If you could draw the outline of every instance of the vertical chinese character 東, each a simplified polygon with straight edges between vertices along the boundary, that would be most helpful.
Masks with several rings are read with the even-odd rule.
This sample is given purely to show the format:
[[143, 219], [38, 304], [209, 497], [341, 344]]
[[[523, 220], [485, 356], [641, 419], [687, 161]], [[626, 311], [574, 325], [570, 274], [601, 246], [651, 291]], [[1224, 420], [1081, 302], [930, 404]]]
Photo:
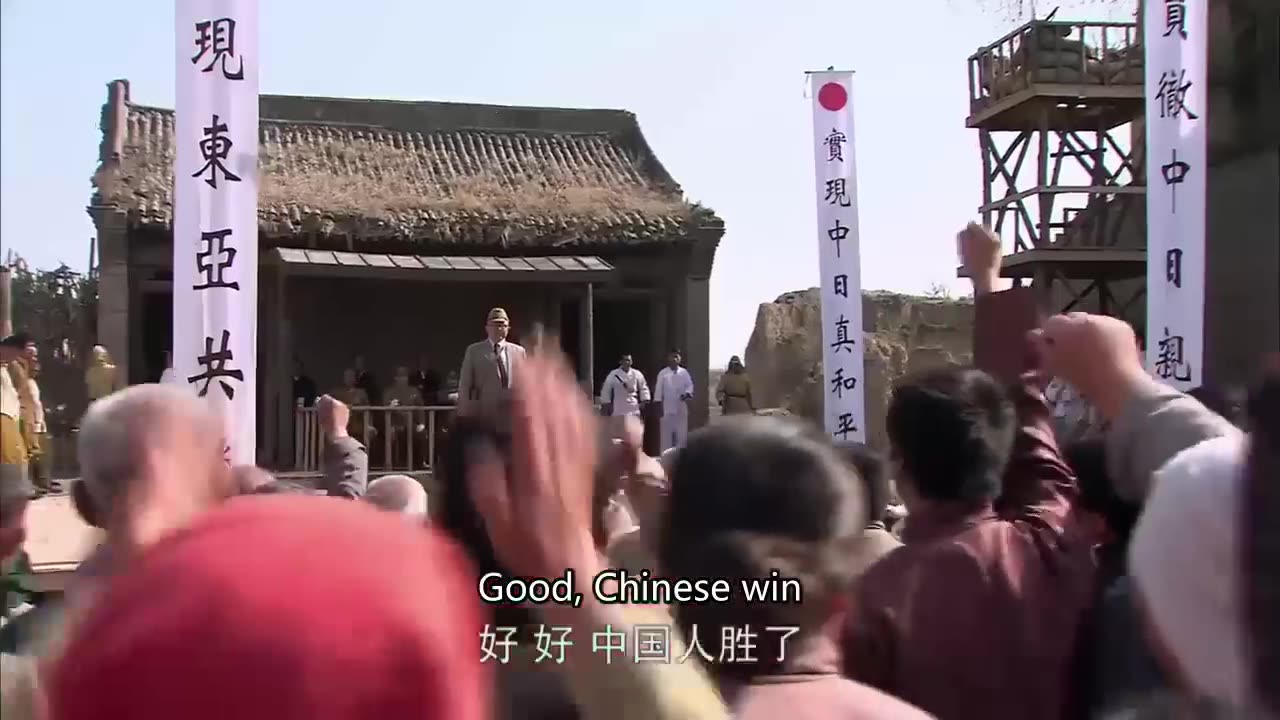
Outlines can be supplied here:
[[227, 135], [229, 129], [226, 123], [220, 122], [218, 115], [214, 114], [210, 125], [203, 129], [204, 139], [199, 142], [199, 149], [206, 164], [191, 177], [209, 176], [202, 179], [211, 187], [217, 190], [219, 173], [227, 182], [240, 182], [241, 178], [228, 170], [224, 164], [233, 148], [233, 142]]

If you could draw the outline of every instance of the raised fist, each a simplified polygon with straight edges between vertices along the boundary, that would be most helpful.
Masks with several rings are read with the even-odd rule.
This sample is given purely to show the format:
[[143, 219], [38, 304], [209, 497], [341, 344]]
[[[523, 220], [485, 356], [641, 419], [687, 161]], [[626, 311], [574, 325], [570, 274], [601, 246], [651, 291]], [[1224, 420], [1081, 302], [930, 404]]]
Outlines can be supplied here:
[[1113, 317], [1074, 312], [1049, 317], [1035, 336], [1044, 366], [1051, 374], [1068, 382], [1094, 403], [1108, 417], [1117, 412], [1133, 382], [1147, 377], [1134, 331], [1128, 323]]
[[964, 229], [957, 234], [957, 246], [960, 262], [978, 292], [990, 292], [999, 276], [1001, 261], [1001, 242], [999, 236], [989, 229], [971, 221]]
[[350, 414], [350, 409], [346, 404], [329, 395], [324, 395], [317, 399], [316, 404], [318, 419], [321, 430], [330, 438], [346, 437]]

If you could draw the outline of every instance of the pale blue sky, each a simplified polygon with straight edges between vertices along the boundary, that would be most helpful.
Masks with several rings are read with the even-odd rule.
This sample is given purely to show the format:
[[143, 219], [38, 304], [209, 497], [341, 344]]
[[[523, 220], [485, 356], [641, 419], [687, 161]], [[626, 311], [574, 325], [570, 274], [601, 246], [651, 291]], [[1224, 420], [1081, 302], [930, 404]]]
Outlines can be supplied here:
[[[876, 1], [872, 0], [642, 0], [497, 0], [449, 3], [426, 0], [261, 0], [261, 91], [265, 93], [628, 109], [636, 113], [650, 145], [692, 199], [714, 208], [727, 224], [712, 280], [712, 365], [743, 350], [759, 304], [787, 291], [817, 285], [810, 115], [803, 72], [812, 69], [854, 69], [864, 288], [921, 293], [936, 283], [964, 292], [955, 278], [954, 230], [975, 215], [982, 191], [977, 133], [964, 127], [967, 104], [966, 56], [1016, 26], [995, 0]], [[37, 267], [86, 266], [93, 227], [85, 212], [100, 139], [99, 116], [109, 79], [128, 78], [135, 103], [173, 107], [173, 1], [2, 0], [0, 28], [0, 238]], [[1120, 9], [1064, 3], [1058, 18], [1128, 19]]]

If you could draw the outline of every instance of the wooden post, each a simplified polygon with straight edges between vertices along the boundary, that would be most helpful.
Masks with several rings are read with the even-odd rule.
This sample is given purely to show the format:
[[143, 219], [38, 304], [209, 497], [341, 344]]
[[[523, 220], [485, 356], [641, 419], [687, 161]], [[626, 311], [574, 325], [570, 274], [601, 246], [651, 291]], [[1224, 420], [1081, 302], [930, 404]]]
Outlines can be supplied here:
[[583, 375], [583, 383], [589, 396], [594, 397], [595, 390], [594, 369], [594, 294], [592, 284], [586, 283], [580, 309], [580, 333], [579, 337], [580, 363], [580, 370]]
[[295, 351], [289, 311], [288, 282], [288, 272], [284, 263], [275, 265], [274, 290], [276, 305], [273, 311], [273, 320], [276, 352], [271, 370], [274, 374], [278, 390], [276, 401], [275, 424], [280, 441], [277, 447], [276, 462], [282, 467], [286, 467], [290, 457], [296, 457], [297, 449], [291, 446], [296, 442], [297, 434], [295, 424], [301, 425], [292, 391], [292, 370]]
[[7, 337], [13, 333], [12, 316], [12, 301], [11, 288], [12, 272], [9, 267], [1, 267], [0, 272], [0, 338]]

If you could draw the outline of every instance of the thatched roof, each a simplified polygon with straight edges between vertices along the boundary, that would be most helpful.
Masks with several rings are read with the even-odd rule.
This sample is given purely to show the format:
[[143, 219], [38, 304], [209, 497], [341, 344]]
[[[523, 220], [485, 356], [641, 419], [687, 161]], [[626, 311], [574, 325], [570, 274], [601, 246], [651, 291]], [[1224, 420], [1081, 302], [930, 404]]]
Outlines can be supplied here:
[[[546, 109], [418, 102], [263, 96], [260, 105], [260, 216], [263, 233], [276, 237], [315, 233], [363, 238], [392, 237], [439, 243], [519, 245], [557, 245], [682, 241], [701, 228], [723, 226], [711, 210], [689, 203], [646, 144], [634, 115], [626, 111]], [[94, 204], [119, 208], [137, 224], [170, 226], [172, 217], [174, 111], [131, 104], [126, 81], [114, 82], [104, 109], [102, 162], [94, 178]]]

